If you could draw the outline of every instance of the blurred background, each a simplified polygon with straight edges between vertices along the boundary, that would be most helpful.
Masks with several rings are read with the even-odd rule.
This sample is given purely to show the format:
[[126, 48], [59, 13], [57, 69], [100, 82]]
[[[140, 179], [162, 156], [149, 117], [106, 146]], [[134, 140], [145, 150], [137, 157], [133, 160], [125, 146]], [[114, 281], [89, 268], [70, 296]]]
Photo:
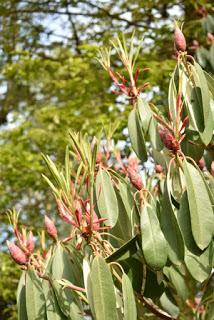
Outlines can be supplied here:
[[[0, 0], [0, 214], [1, 247], [0, 260], [0, 319], [16, 319], [15, 297], [19, 271], [8, 255], [5, 246], [6, 239], [12, 236], [6, 213], [7, 210], [15, 206], [20, 212], [21, 223], [26, 225], [36, 234], [42, 225], [44, 213], [54, 214], [55, 210], [51, 193], [40, 174], [47, 172], [40, 153], [49, 154], [58, 164], [63, 162], [68, 129], [83, 130], [93, 136], [101, 127], [120, 119], [115, 140], [127, 140], [125, 127], [130, 106], [124, 107], [124, 101], [112, 93], [110, 79], [96, 60], [97, 50], [104, 45], [108, 45], [110, 40], [119, 32], [123, 32], [128, 38], [135, 29], [136, 42], [144, 38], [140, 57], [137, 65], [142, 68], [150, 68], [149, 72], [141, 74], [142, 81], [151, 83], [143, 95], [161, 108], [167, 107], [167, 90], [169, 78], [175, 64], [175, 60], [172, 37], [174, 25], [173, 20], [178, 19], [185, 22], [183, 30], [187, 40], [188, 50], [208, 72], [214, 73], [214, 7], [212, 1], [123, 0], [77, 0]], [[111, 64], [120, 68], [114, 55]]]

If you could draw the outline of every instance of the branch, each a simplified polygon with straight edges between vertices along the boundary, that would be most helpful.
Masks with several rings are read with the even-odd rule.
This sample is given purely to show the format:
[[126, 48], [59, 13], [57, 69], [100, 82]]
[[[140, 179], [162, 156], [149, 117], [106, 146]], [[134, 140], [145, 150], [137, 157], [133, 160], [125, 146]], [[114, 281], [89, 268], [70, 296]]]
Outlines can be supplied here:
[[144, 297], [140, 294], [136, 293], [138, 299], [144, 304], [145, 304], [146, 308], [147, 308], [154, 314], [159, 318], [161, 319], [168, 320], [175, 320], [177, 319], [173, 317], [166, 312], [161, 309], [151, 301], [148, 299]]

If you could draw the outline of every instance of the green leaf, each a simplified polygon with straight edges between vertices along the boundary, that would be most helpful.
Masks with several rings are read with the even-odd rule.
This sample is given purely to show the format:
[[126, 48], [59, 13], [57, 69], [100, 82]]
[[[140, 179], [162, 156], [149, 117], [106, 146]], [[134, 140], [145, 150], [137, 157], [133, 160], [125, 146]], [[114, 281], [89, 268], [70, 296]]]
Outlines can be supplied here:
[[189, 271], [193, 278], [199, 282], [202, 282], [207, 279], [210, 275], [212, 269], [213, 255], [213, 247], [212, 243], [211, 243], [208, 248], [199, 255], [192, 254], [191, 252], [187, 250], [185, 254], [185, 263]]
[[145, 100], [139, 97], [137, 101], [137, 106], [139, 113], [140, 119], [142, 124], [142, 128], [145, 135], [149, 132], [149, 127], [152, 120], [152, 113], [148, 104]]
[[45, 280], [43, 280], [42, 283], [42, 287], [45, 298], [46, 304], [46, 306], [47, 320], [63, 320], [68, 319], [61, 311], [53, 289], [49, 281]]
[[157, 270], [163, 268], [166, 263], [167, 259], [167, 244], [163, 234], [160, 227], [159, 221], [156, 214], [155, 209], [151, 205], [147, 203], [142, 210], [141, 215], [141, 228], [142, 248], [145, 259], [147, 263], [152, 269]]
[[118, 249], [112, 254], [106, 258], [106, 261], [109, 262], [117, 261], [126, 259], [134, 255], [137, 251], [137, 245], [138, 235], [135, 236], [135, 237], [128, 241]]
[[140, 293], [142, 288], [143, 276], [144, 278], [143, 269], [144, 267], [142, 261], [140, 261], [133, 256], [134, 257], [130, 257], [124, 260], [121, 260], [120, 263], [123, 268], [123, 269], [128, 276], [132, 284], [133, 290]]
[[124, 205], [124, 207], [128, 216], [130, 221], [134, 220], [133, 219], [133, 214], [135, 207], [135, 202], [132, 194], [130, 190], [130, 186], [126, 183], [121, 181], [119, 181], [117, 187], [118, 185], [118, 192], [121, 198]]
[[179, 210], [177, 216], [179, 225], [181, 230], [185, 245], [185, 251], [187, 250], [193, 254], [198, 255], [200, 255], [202, 252], [197, 246], [193, 237], [192, 233], [190, 216], [189, 205], [188, 201], [187, 192], [185, 191], [182, 197]]
[[188, 288], [187, 288], [184, 276], [181, 273], [176, 267], [172, 266], [168, 267], [165, 267], [163, 271], [164, 273], [175, 288], [178, 294], [185, 302], [189, 295], [189, 293]]
[[162, 281], [158, 281], [157, 277], [157, 273], [154, 272], [148, 269], [147, 268], [146, 275], [146, 281], [145, 286], [144, 293], [143, 293], [145, 297], [153, 299], [158, 298], [163, 294], [164, 289], [164, 285]]
[[202, 158], [204, 151], [204, 149], [205, 147], [200, 138], [198, 132], [190, 130], [187, 128], [185, 131], [186, 135], [185, 139], [182, 141], [181, 145], [182, 151], [186, 156], [190, 156], [192, 158], [196, 161], [200, 160]]
[[44, 294], [42, 288], [41, 281], [33, 269], [29, 269], [26, 273], [26, 305], [28, 320], [39, 320], [46, 319], [46, 307]]
[[86, 291], [86, 293], [90, 308], [93, 315], [94, 316], [95, 314], [93, 300], [92, 284], [91, 280], [90, 267], [90, 263], [88, 257], [84, 257], [83, 262], [83, 268], [84, 280], [84, 284]]
[[184, 176], [185, 174], [187, 192], [189, 205], [191, 222], [192, 233], [195, 241], [198, 247], [203, 250], [208, 246], [211, 241], [212, 237], [214, 233], [214, 219], [213, 210], [209, 195], [205, 184], [200, 174], [196, 168], [191, 164], [184, 160]]
[[[118, 191], [116, 190], [115, 190], [117, 197], [118, 207], [119, 211], [118, 218], [116, 225], [112, 228], [111, 227], [110, 233], [123, 240], [126, 241], [132, 238], [132, 225], [123, 202]], [[110, 236], [110, 240], [111, 242], [113, 241]], [[129, 215], [131, 215], [131, 212], [129, 212]]]
[[171, 113], [172, 118], [174, 126], [176, 123], [177, 113], [176, 109], [177, 97], [177, 91], [174, 78], [175, 78], [176, 74], [178, 71], [178, 67], [177, 65], [174, 71], [170, 80], [168, 94], [168, 100], [169, 110]]
[[104, 218], [107, 218], [107, 224], [111, 226], [111, 227], [115, 226], [116, 223], [118, 218], [118, 206], [117, 199], [112, 183], [111, 178], [108, 172], [100, 168], [96, 178], [96, 192], [97, 204], [100, 215]]
[[169, 259], [175, 264], [180, 264], [184, 259], [184, 245], [182, 235], [173, 209], [173, 205], [171, 200], [171, 196], [169, 188], [170, 183], [169, 182], [169, 172], [167, 175], [167, 179], [165, 182], [165, 188], [163, 197], [162, 202], [160, 216], [160, 224], [164, 235], [167, 242], [167, 250]]
[[52, 265], [52, 274], [53, 278], [57, 280], [61, 280], [63, 278], [77, 285], [83, 284], [83, 280], [82, 277], [78, 277], [76, 276], [75, 267], [76, 267], [72, 260], [72, 258], [69, 254], [67, 250], [60, 244], [58, 244], [56, 248], [53, 256]]
[[82, 319], [82, 311], [81, 304], [77, 297], [76, 293], [68, 288], [64, 288], [58, 283], [53, 280], [60, 280], [65, 279], [76, 285], [81, 286], [83, 285], [83, 281], [82, 277], [78, 277], [75, 271], [76, 265], [72, 262], [68, 253], [60, 244], [56, 247], [52, 262], [52, 279], [53, 277], [52, 285], [61, 310], [63, 314], [72, 318], [73, 319]]
[[204, 125], [203, 108], [203, 104], [202, 99], [201, 88], [197, 87], [193, 87], [191, 95], [191, 99], [192, 109], [194, 117], [195, 123], [196, 121], [197, 128], [199, 132], [203, 132], [204, 130]]
[[200, 250], [197, 246], [193, 237], [191, 227], [191, 222], [190, 218], [189, 205], [187, 196], [187, 192], [185, 192], [182, 197], [179, 211], [178, 212], [178, 220], [181, 231], [184, 239], [185, 245], [185, 258], [184, 258], [186, 266], [188, 270], [194, 279], [200, 282], [202, 282], [208, 278], [210, 274], [212, 267], [212, 246], [208, 247], [205, 251]]
[[203, 109], [204, 127], [204, 131], [200, 132], [200, 136], [205, 145], [208, 145], [212, 137], [214, 127], [213, 124], [213, 119], [211, 107], [210, 102], [211, 104], [209, 89], [205, 75], [203, 70], [198, 63], [195, 63], [193, 69], [193, 73], [196, 86], [196, 87], [200, 87], [201, 91], [202, 105]]
[[26, 293], [25, 282], [26, 272], [23, 271], [19, 281], [17, 292], [17, 302], [18, 316], [18, 320], [28, 320], [27, 314], [26, 303]]
[[114, 291], [114, 287], [112, 278], [111, 273], [105, 260], [100, 256], [96, 256], [93, 261], [91, 271], [91, 280], [93, 296], [93, 301], [96, 319], [109, 320], [117, 320], [116, 299]]
[[128, 122], [128, 129], [132, 147], [134, 151], [140, 160], [146, 161], [147, 159], [147, 153], [146, 149], [144, 136], [142, 128], [140, 122], [138, 111], [137, 109], [133, 109], [130, 113], [129, 115]]
[[205, 71], [204, 72], [205, 76], [207, 81], [208, 87], [210, 91], [211, 95], [212, 93], [213, 99], [214, 97], [214, 79], [210, 74]]
[[123, 274], [122, 279], [122, 289], [124, 305], [124, 320], [137, 320], [137, 312], [134, 294], [132, 286], [128, 276], [125, 274]]
[[173, 297], [170, 293], [171, 292], [165, 292], [163, 293], [160, 299], [160, 302], [163, 308], [173, 317], [177, 318], [177, 317], [179, 314], [179, 309], [176, 305], [176, 302]]

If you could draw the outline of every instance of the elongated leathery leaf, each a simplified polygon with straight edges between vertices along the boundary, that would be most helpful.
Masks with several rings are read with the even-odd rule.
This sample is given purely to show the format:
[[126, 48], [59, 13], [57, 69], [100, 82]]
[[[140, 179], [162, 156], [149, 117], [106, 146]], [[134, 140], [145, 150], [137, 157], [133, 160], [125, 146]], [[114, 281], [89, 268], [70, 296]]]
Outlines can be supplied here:
[[177, 65], [174, 71], [170, 80], [168, 94], [168, 100], [169, 108], [172, 118], [174, 125], [176, 124], [177, 114], [176, 104], [177, 100], [177, 91], [175, 83], [175, 77], [177, 72], [178, 74], [178, 68]]
[[179, 314], [179, 309], [176, 304], [176, 302], [172, 295], [171, 295], [169, 291], [167, 291], [163, 293], [160, 299], [161, 306], [173, 317], [174, 317], [173, 319], [177, 318], [177, 317]]
[[26, 274], [26, 304], [27, 314], [28, 320], [46, 320], [46, 307], [44, 294], [42, 288], [41, 281], [33, 269], [29, 269]]
[[82, 284], [82, 279], [77, 279], [75, 275], [75, 270], [67, 252], [63, 247], [59, 244], [56, 249], [53, 257], [52, 266], [52, 276], [53, 278], [52, 285], [61, 310], [65, 315], [73, 318], [74, 319], [82, 319], [82, 311], [81, 304], [76, 295], [76, 293], [67, 288], [63, 288], [56, 280], [66, 279], [72, 283], [81, 286]]
[[161, 207], [160, 220], [161, 228], [167, 242], [167, 246], [168, 256], [171, 261], [175, 264], [180, 264], [184, 259], [184, 245], [182, 235], [173, 209], [173, 205], [171, 200], [171, 196], [169, 188], [170, 183], [169, 182], [169, 174], [168, 172], [167, 177], [167, 178], [165, 182], [165, 186], [164, 195]]
[[194, 80], [197, 87], [200, 87], [201, 91], [201, 95], [203, 112], [204, 129], [203, 132], [200, 132], [200, 136], [206, 146], [209, 143], [212, 137], [213, 132], [214, 128], [212, 112], [210, 102], [211, 102], [209, 89], [205, 75], [203, 71], [203, 70], [198, 63], [195, 63], [193, 69], [192, 67], [194, 78]]
[[184, 173], [186, 181], [186, 185], [188, 198], [190, 214], [191, 222], [191, 226], [194, 239], [198, 247], [203, 250], [208, 246], [211, 241], [212, 237], [214, 233], [214, 219], [213, 210], [209, 195], [205, 184], [200, 174], [196, 168], [191, 164], [184, 160]]
[[209, 277], [212, 267], [212, 246], [210, 246], [204, 251], [200, 250], [197, 246], [193, 237], [191, 229], [191, 223], [190, 218], [189, 205], [187, 196], [187, 192], [185, 192], [182, 197], [181, 202], [180, 208], [178, 214], [178, 218], [179, 224], [181, 229], [185, 244], [185, 263], [188, 270], [194, 279], [200, 282], [202, 282]]
[[212, 268], [213, 260], [213, 244], [211, 243], [206, 250], [205, 250], [199, 255], [198, 256], [193, 254], [189, 251], [186, 252], [185, 257], [185, 263], [188, 269], [188, 270], [194, 279], [195, 279], [199, 282], [203, 282], [205, 280], [210, 276]]
[[[115, 191], [117, 196], [118, 208], [119, 212], [118, 215], [118, 219], [116, 225], [111, 229], [111, 233], [116, 236], [126, 241], [132, 238], [132, 226], [131, 221], [130, 221], [125, 207], [120, 196], [119, 192], [116, 189]], [[131, 211], [129, 214], [131, 215]]]
[[147, 159], [147, 154], [146, 149], [144, 136], [139, 117], [138, 111], [137, 109], [133, 109], [130, 113], [129, 115], [128, 122], [128, 129], [132, 147], [134, 151], [140, 160], [146, 161]]
[[17, 291], [17, 300], [18, 316], [18, 320], [28, 320], [27, 316], [26, 303], [26, 295], [25, 282], [26, 272], [23, 271], [23, 272], [20, 278]]
[[102, 169], [100, 169], [97, 175], [96, 180], [96, 192], [97, 204], [101, 217], [106, 218], [108, 219], [106, 223], [112, 227], [116, 224], [118, 217], [118, 206], [117, 199], [112, 183], [109, 173]]
[[188, 289], [186, 285], [185, 278], [179, 270], [172, 265], [173, 266], [167, 267], [165, 267], [163, 271], [164, 273], [170, 281], [174, 286], [178, 294], [185, 302], [189, 295], [189, 293]]
[[91, 280], [93, 296], [93, 301], [96, 319], [109, 320], [117, 320], [116, 299], [115, 295], [113, 282], [111, 274], [107, 264], [104, 259], [100, 256], [96, 256], [92, 264], [91, 273]]
[[68, 319], [61, 311], [57, 300], [53, 289], [49, 281], [45, 280], [43, 280], [42, 285], [43, 292], [45, 297], [46, 305], [47, 320], [64, 320]]
[[163, 145], [161, 141], [159, 133], [157, 129], [157, 125], [156, 121], [153, 117], [152, 112], [148, 104], [144, 99], [140, 98], [138, 98], [137, 105], [138, 110], [140, 119], [140, 121], [142, 125], [143, 132], [145, 136], [149, 135], [149, 141], [150, 139], [152, 145], [155, 149], [160, 151], [163, 147]]
[[130, 186], [127, 183], [120, 181], [118, 183], [118, 191], [124, 205], [124, 207], [128, 216], [130, 221], [133, 221], [132, 216], [135, 205], [134, 198], [130, 190]]
[[186, 190], [182, 196], [182, 197], [179, 210], [177, 215], [178, 221], [183, 237], [185, 245], [185, 251], [187, 250], [191, 252], [192, 254], [199, 255], [203, 252], [199, 249], [196, 244], [192, 234], [190, 216], [189, 206], [187, 194]]
[[146, 204], [142, 210], [141, 215], [141, 224], [142, 244], [142, 248], [145, 259], [148, 265], [152, 268], [156, 270], [163, 268], [166, 263], [167, 259], [167, 244], [163, 234], [154, 208], [150, 204]]
[[119, 248], [109, 256], [106, 259], [107, 262], [117, 261], [126, 259], [130, 257], [136, 253], [137, 251], [137, 245], [138, 235], [135, 236], [135, 237], [128, 241]]
[[86, 256], [83, 260], [83, 268], [84, 280], [84, 284], [86, 291], [86, 293], [90, 308], [93, 315], [94, 317], [95, 315], [93, 300], [92, 286], [91, 279], [90, 269], [90, 265], [89, 261], [87, 257]]
[[137, 313], [135, 299], [131, 282], [130, 283], [129, 277], [125, 274], [123, 274], [122, 279], [122, 287], [124, 306], [124, 320], [133, 320], [137, 319]]
[[147, 134], [149, 130], [149, 128], [152, 118], [152, 113], [147, 102], [143, 99], [142, 98], [138, 98], [137, 105], [139, 112], [140, 118], [142, 125], [143, 130], [145, 134]]

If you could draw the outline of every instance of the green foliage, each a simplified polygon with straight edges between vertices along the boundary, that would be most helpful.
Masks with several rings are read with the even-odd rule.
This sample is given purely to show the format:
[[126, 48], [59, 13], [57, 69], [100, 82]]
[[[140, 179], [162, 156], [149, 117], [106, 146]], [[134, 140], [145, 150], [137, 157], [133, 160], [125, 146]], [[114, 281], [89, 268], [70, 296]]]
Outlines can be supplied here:
[[[3, 319], [16, 320], [17, 318], [15, 302], [16, 302], [16, 291], [18, 283], [18, 279], [20, 276], [20, 271], [18, 267], [13, 263], [7, 253], [0, 253], [0, 273], [1, 277], [0, 286], [0, 301], [1, 299], [0, 317]], [[25, 305], [24, 303], [23, 308]]]

